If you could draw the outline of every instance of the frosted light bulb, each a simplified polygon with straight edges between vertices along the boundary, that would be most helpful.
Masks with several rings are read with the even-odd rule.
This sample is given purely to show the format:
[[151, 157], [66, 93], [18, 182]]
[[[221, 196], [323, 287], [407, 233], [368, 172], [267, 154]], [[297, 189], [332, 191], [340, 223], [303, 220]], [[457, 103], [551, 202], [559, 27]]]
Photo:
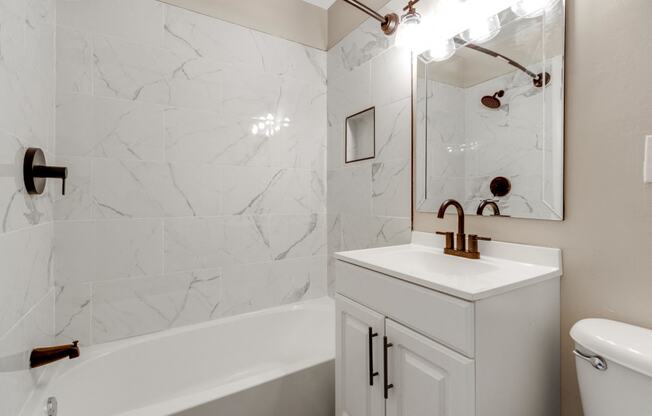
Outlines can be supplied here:
[[541, 16], [545, 11], [551, 9], [559, 0], [518, 0], [515, 4], [511, 6], [511, 9], [517, 16], [522, 17], [533, 18]]
[[499, 34], [501, 27], [500, 19], [497, 15], [493, 15], [484, 19], [476, 19], [466, 31], [461, 34], [461, 37], [467, 42], [481, 44], [489, 41], [494, 38]]
[[448, 59], [454, 55], [455, 51], [455, 45], [453, 39], [438, 39], [430, 44], [430, 48], [428, 50], [425, 54], [426, 59], [429, 61], [433, 61], [437, 62], [444, 61]]

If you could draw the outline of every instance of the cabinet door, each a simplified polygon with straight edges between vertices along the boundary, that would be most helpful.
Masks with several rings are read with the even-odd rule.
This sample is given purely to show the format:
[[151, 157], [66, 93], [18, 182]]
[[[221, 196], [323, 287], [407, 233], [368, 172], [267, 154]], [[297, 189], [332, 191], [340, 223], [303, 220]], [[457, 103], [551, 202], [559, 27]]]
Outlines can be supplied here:
[[382, 341], [384, 333], [384, 317], [377, 313], [344, 297], [336, 295], [336, 416], [384, 416], [384, 402], [382, 394]]
[[388, 384], [394, 386], [388, 391], [387, 408], [387, 416], [473, 416], [475, 412], [475, 388], [474, 361], [467, 358], [387, 318], [386, 323], [386, 335], [391, 346], [388, 349]]

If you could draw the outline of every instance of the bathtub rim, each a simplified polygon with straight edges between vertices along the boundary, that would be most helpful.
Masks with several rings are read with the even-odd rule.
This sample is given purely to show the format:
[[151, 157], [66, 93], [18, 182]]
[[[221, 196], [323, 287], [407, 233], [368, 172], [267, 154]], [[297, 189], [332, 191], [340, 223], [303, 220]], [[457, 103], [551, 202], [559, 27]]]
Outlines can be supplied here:
[[[328, 296], [286, 304], [188, 325], [178, 327], [86, 347], [81, 346], [81, 356], [73, 360], [64, 360], [51, 364], [45, 368], [19, 415], [24, 416], [38, 416], [39, 408], [43, 409], [51, 384], [77, 367], [83, 366], [115, 352], [123, 350], [136, 345], [154, 341], [158, 339], [176, 336], [189, 332], [282, 312], [301, 310], [323, 310], [334, 313], [334, 300]], [[161, 403], [178, 401], [189, 402], [183, 399], [193, 397], [194, 406], [201, 404], [198, 400], [202, 397], [207, 396], [209, 391], [214, 396], [224, 387], [224, 392], [214, 399], [239, 391], [238, 389], [254, 387], [279, 377], [308, 368], [322, 364], [335, 358], [334, 338], [332, 352], [293, 363], [285, 367], [286, 371], [271, 371], [228, 383], [224, 386], [208, 389], [167, 400]], [[114, 416], [132, 416], [151, 415], [145, 411], [159, 404], [155, 403], [139, 408], [128, 410]], [[184, 410], [180, 406], [177, 411]]]

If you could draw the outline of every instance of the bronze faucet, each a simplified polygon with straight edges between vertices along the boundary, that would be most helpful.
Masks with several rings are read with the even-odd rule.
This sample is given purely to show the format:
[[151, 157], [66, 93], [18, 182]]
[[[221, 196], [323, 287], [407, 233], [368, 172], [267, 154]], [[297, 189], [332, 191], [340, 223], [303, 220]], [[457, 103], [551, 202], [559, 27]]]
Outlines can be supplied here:
[[447, 208], [452, 205], [456, 208], [458, 217], [458, 232], [456, 238], [457, 243], [455, 247], [453, 245], [453, 232], [437, 232], [437, 234], [446, 236], [446, 244], [444, 250], [445, 254], [472, 259], [480, 259], [480, 254], [478, 248], [478, 240], [488, 241], [491, 240], [490, 238], [480, 237], [474, 234], [468, 236], [468, 251], [466, 247], [465, 222], [465, 215], [462, 205], [457, 201], [453, 199], [447, 199], [440, 207], [437, 216], [439, 219], [443, 219]]
[[489, 199], [486, 199], [481, 202], [477, 209], [477, 215], [482, 216], [484, 211], [487, 206], [491, 206], [493, 210], [493, 215], [496, 216], [501, 216], [500, 210], [498, 205], [497, 202]]
[[71, 344], [51, 347], [36, 348], [31, 352], [30, 359], [30, 367], [34, 368], [49, 364], [66, 358], [73, 359], [80, 356], [80, 350], [78, 346], [79, 341], [75, 341]]

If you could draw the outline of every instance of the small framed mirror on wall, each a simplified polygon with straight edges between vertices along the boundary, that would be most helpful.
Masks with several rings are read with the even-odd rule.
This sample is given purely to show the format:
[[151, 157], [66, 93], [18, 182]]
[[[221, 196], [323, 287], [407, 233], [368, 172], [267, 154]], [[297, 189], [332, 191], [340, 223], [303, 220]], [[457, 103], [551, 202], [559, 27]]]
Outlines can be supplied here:
[[453, 197], [462, 204], [466, 214], [477, 215], [488, 205], [495, 209], [484, 210], [484, 215], [498, 214], [509, 217], [554, 220], [564, 220], [564, 104], [565, 0], [550, 0], [541, 10], [524, 11], [515, 6], [496, 11], [496, 15], [486, 21], [490, 31], [468, 29], [452, 36], [445, 48], [434, 48], [416, 57], [414, 90], [415, 206], [417, 212], [436, 212], [443, 201]]
[[372, 107], [347, 117], [345, 130], [345, 162], [349, 163], [358, 161], [371, 159], [375, 157], [375, 107]]

